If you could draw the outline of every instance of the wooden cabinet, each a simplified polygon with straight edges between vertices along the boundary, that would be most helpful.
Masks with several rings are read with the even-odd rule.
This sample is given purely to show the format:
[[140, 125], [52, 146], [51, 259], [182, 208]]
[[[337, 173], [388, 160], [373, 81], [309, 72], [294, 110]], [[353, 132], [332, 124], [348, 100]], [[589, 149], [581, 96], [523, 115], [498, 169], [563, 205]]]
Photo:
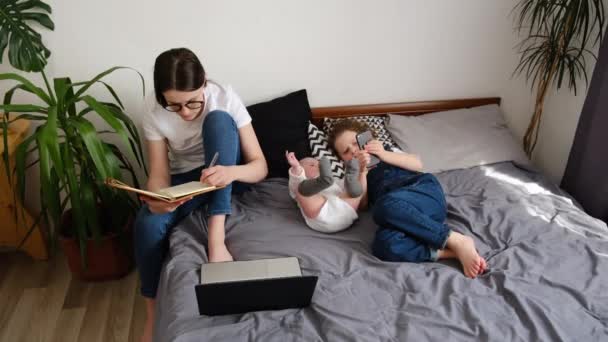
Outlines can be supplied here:
[[[0, 158], [0, 246], [13, 248], [17, 247], [23, 242], [21, 249], [35, 259], [40, 260], [48, 259], [48, 252], [42, 235], [39, 227], [34, 228], [32, 232], [28, 233], [34, 221], [31, 215], [22, 207], [20, 203], [15, 203], [13, 199], [14, 194], [13, 189], [8, 181], [5, 166], [2, 158]], [[18, 145], [28, 134], [30, 123], [25, 120], [18, 120], [9, 127], [8, 145], [9, 157], [9, 163], [13, 168], [15, 160], [14, 153]], [[2, 139], [0, 139], [0, 151], [4, 151], [5, 146]]]

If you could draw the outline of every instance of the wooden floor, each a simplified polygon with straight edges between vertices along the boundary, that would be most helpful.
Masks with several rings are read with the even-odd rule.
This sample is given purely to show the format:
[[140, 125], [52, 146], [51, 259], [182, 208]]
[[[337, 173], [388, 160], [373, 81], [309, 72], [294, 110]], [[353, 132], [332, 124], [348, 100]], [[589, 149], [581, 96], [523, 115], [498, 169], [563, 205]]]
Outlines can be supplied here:
[[0, 253], [0, 342], [40, 341], [57, 342], [84, 341], [88, 342], [129, 341], [138, 341], [142, 330], [145, 318], [145, 304], [139, 293], [138, 277], [135, 271], [118, 281], [91, 283], [73, 280], [63, 255], [59, 254], [47, 262], [35, 262], [26, 255], [19, 253]]

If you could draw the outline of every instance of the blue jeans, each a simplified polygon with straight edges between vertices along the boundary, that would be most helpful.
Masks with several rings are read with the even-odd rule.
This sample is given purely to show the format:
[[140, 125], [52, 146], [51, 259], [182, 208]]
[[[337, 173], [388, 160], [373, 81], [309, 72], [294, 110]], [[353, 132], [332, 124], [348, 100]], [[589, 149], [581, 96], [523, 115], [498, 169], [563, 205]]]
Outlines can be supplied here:
[[[229, 215], [231, 211], [231, 196], [233, 185], [231, 184], [222, 189], [196, 196], [191, 200], [183, 204], [172, 212], [161, 214], [152, 213], [145, 203], [139, 211], [134, 224], [135, 258], [141, 281], [141, 292], [144, 297], [155, 298], [163, 261], [168, 249], [168, 237], [172, 227], [194, 210], [207, 204], [207, 215]], [[240, 147], [238, 130], [234, 121], [228, 113], [220, 111], [213, 111], [207, 114], [203, 124], [203, 140], [205, 155], [204, 165], [209, 165], [214, 154], [218, 151], [218, 159], [216, 165], [237, 165], [240, 160]], [[199, 180], [203, 165], [193, 170], [179, 174], [171, 175], [171, 186]]]
[[368, 187], [375, 196], [372, 210], [375, 223], [379, 226], [372, 247], [373, 254], [382, 260], [415, 262], [436, 261], [438, 249], [444, 249], [451, 229], [444, 224], [447, 214], [447, 208], [444, 194], [440, 184], [434, 176], [430, 174], [413, 173], [405, 170], [394, 170], [392, 166], [383, 165], [377, 170], [371, 170], [370, 174], [377, 172], [383, 172], [384, 178], [378, 177], [368, 177], [368, 181], [372, 180]]

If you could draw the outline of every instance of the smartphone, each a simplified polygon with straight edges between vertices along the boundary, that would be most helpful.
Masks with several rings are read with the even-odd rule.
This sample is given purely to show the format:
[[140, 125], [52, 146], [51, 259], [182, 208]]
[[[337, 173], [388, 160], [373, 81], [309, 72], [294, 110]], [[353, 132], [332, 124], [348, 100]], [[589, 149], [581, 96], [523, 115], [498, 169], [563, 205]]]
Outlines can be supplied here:
[[[365, 146], [369, 141], [373, 140], [373, 136], [371, 132], [372, 131], [366, 131], [356, 135], [356, 140], [358, 145], [361, 150], [363, 150]], [[370, 161], [367, 167], [369, 169], [376, 166], [380, 161], [376, 156], [370, 154]]]

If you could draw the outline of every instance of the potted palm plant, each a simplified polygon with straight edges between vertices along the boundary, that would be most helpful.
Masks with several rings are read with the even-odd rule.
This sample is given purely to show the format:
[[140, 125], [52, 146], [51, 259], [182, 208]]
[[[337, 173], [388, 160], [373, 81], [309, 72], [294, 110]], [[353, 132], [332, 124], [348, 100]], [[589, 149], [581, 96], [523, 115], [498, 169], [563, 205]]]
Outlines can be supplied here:
[[[16, 186], [17, 200], [23, 201], [27, 182], [26, 171], [36, 165], [39, 169], [41, 213], [35, 223], [46, 222], [49, 247], [53, 251], [57, 241], [61, 241], [72, 272], [83, 279], [106, 279], [120, 277], [132, 268], [132, 255], [129, 245], [129, 226], [139, 203], [125, 193], [112, 190], [102, 183], [108, 177], [124, 179], [123, 175], [129, 175], [134, 186], [139, 186], [132, 160], [145, 169], [140, 139], [136, 126], [127, 114], [117, 92], [102, 78], [124, 67], [113, 67], [86, 81], [73, 83], [68, 77], [54, 78], [51, 84], [43, 70], [50, 53], [39, 40], [40, 36], [28, 25], [27, 20], [33, 20], [52, 30], [52, 22], [46, 13], [26, 11], [35, 8], [50, 13], [50, 7], [40, 1], [0, 1], [0, 59], [6, 46], [3, 42], [10, 42], [8, 55], [12, 65], [20, 70], [40, 72], [44, 85], [40, 87], [25, 77], [15, 73], [0, 73], [0, 82], [13, 84], [4, 94], [4, 100], [0, 108], [3, 137], [5, 141], [10, 124], [19, 120], [29, 120], [37, 124], [33, 133], [17, 146], [14, 165], [9, 165], [6, 150], [2, 153], [7, 174], [12, 176], [10, 182]], [[13, 95], [18, 91], [25, 92], [36, 98], [36, 103], [13, 103]], [[91, 95], [90, 91], [93, 86], [101, 86], [107, 90], [110, 101], [101, 100]], [[127, 154], [108, 138], [112, 135], [117, 136], [126, 147]], [[101, 121], [105, 129], [93, 123], [93, 119]], [[33, 156], [34, 161], [26, 164], [27, 156]], [[143, 77], [138, 73], [140, 78], [144, 89]], [[22, 49], [25, 45], [31, 49]]]
[[515, 70], [515, 74], [524, 74], [526, 79], [536, 90], [535, 109], [523, 140], [525, 151], [530, 158], [537, 142], [545, 97], [553, 83], [559, 90], [565, 81], [571, 90], [577, 93], [577, 82], [582, 78], [588, 83], [586, 68], [586, 57], [590, 56], [597, 59], [594, 53], [589, 49], [601, 42], [604, 28], [605, 16], [603, 0], [522, 0], [515, 6], [515, 11], [519, 12], [516, 18], [519, 34], [526, 34], [519, 46], [520, 60]]

